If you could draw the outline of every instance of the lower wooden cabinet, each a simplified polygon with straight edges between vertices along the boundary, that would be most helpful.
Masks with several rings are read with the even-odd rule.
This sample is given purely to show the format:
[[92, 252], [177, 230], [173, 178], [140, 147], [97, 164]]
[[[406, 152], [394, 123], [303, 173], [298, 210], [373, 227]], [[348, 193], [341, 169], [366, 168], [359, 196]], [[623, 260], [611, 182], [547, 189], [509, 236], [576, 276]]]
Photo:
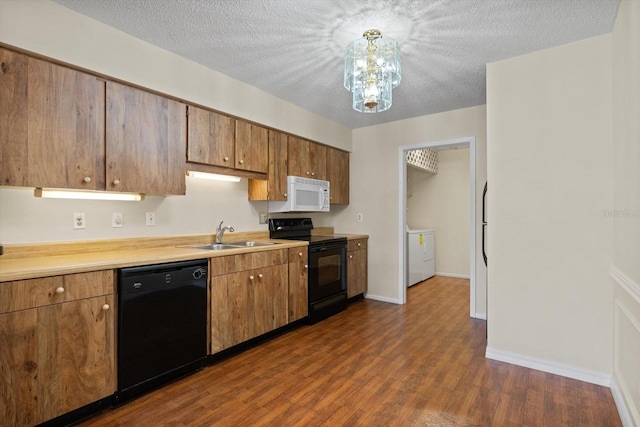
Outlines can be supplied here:
[[308, 315], [308, 251], [306, 247], [289, 248], [289, 284], [288, 297], [289, 306], [288, 321], [290, 323], [305, 317]]
[[362, 239], [357, 239], [348, 241], [347, 246], [347, 296], [350, 298], [367, 292], [368, 281], [367, 272], [367, 257], [367, 238]]
[[211, 267], [211, 353], [215, 353], [271, 331], [287, 324], [288, 280], [287, 249], [211, 258]]
[[[41, 423], [115, 393], [115, 339], [114, 316], [114, 276], [112, 270], [4, 283], [0, 284], [3, 303], [0, 307], [0, 411], [9, 426], [26, 426]], [[87, 293], [87, 288], [98, 293], [109, 292], [98, 296], [86, 295], [75, 297], [73, 293]]]

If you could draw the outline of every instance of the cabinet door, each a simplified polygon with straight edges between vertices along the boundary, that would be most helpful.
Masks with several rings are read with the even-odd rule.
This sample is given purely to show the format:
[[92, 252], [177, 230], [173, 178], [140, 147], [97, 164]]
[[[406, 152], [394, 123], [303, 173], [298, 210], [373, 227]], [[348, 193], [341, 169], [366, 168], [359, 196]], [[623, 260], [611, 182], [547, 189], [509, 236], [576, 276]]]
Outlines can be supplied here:
[[304, 246], [299, 248], [289, 248], [289, 278], [288, 301], [289, 305], [288, 316], [288, 322], [290, 323], [305, 317], [308, 315], [308, 251]]
[[288, 278], [287, 264], [277, 265], [277, 266], [253, 270], [251, 271], [249, 285], [250, 314], [251, 338], [256, 337], [285, 325], [287, 324]]
[[37, 309], [0, 314], [0, 377], [0, 413], [6, 424], [12, 426], [32, 426], [44, 420], [37, 417], [38, 411], [38, 390], [37, 385], [38, 373], [37, 326]]
[[112, 82], [107, 82], [107, 121], [106, 126], [107, 190], [129, 192], [138, 192], [155, 195], [178, 194], [185, 194], [186, 110], [185, 104], [141, 90]]
[[348, 298], [365, 293], [367, 290], [367, 250], [356, 250], [347, 253], [347, 294]]
[[329, 147], [327, 147], [327, 178], [330, 182], [330, 196], [331, 204], [349, 204], [349, 153]]
[[231, 117], [220, 114], [189, 105], [188, 110], [188, 123], [187, 160], [190, 162], [233, 168], [235, 164], [235, 120]]
[[233, 346], [249, 339], [248, 302], [248, 272], [244, 271], [236, 273], [211, 277], [211, 340], [212, 354], [220, 351]]
[[236, 120], [236, 126], [235, 155], [236, 159], [235, 168], [237, 169], [264, 173], [268, 173], [268, 129], [240, 120]]
[[253, 201], [258, 200], [278, 200], [283, 201], [287, 200], [287, 175], [288, 171], [287, 166], [287, 135], [277, 131], [269, 130], [269, 152], [268, 156], [269, 162], [268, 169], [267, 180], [249, 179], [248, 188], [249, 200]]
[[38, 308], [38, 376], [39, 418], [41, 422], [50, 419], [106, 397], [115, 392], [115, 337], [113, 295], [107, 295]]
[[327, 179], [327, 147], [322, 145], [310, 142], [309, 145], [309, 158], [310, 178], [314, 179], [325, 180]]
[[309, 141], [292, 136], [288, 136], [288, 175], [302, 177], [310, 177], [311, 171], [309, 161]]
[[104, 116], [105, 82], [93, 76], [41, 60], [0, 48], [0, 185], [86, 189], [104, 189], [105, 183]]

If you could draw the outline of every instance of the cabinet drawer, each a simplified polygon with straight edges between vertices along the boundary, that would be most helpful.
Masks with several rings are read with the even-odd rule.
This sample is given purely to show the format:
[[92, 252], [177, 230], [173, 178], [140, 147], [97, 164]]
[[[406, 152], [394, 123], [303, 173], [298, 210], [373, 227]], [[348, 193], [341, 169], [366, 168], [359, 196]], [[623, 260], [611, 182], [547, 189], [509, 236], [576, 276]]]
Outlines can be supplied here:
[[347, 243], [347, 251], [352, 251], [362, 249], [367, 249], [367, 240], [369, 239], [355, 239], [353, 240], [349, 240]]
[[10, 312], [76, 300], [113, 293], [114, 285], [114, 277], [113, 270], [105, 270], [96, 272], [82, 273], [67, 275], [0, 283], [0, 313]]
[[288, 263], [287, 249], [272, 250], [211, 258], [211, 264], [210, 273], [212, 277], [215, 276], [253, 269], [268, 267]]

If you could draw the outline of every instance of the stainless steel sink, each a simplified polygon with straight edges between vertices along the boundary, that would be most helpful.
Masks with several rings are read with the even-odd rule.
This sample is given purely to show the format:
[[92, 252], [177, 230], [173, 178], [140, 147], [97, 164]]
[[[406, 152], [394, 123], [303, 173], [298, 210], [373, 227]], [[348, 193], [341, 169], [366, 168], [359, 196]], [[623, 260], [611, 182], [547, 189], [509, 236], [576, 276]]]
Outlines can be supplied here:
[[233, 249], [237, 249], [242, 246], [234, 246], [227, 244], [206, 244], [208, 245], [190, 246], [190, 248], [196, 249], [213, 250], [215, 251], [220, 250]]
[[254, 247], [274, 245], [279, 243], [266, 242], [246, 241], [242, 241], [240, 242], [233, 242], [221, 244], [209, 244], [205, 245], [189, 246], [190, 248], [197, 249], [211, 250], [216, 251], [220, 250], [237, 249], [245, 247]]

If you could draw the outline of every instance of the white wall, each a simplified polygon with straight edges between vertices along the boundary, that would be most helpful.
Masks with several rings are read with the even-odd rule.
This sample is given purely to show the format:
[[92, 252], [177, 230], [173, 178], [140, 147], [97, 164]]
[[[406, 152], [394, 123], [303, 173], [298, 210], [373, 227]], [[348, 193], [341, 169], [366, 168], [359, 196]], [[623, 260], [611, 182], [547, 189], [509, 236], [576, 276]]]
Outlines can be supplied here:
[[611, 220], [603, 215], [603, 210], [612, 206], [611, 139], [611, 35], [605, 35], [487, 65], [487, 93], [488, 177], [490, 184], [488, 203], [489, 310], [488, 315], [488, 356], [530, 366], [541, 365], [544, 369], [608, 385], [611, 372], [612, 287], [608, 275], [611, 258]]
[[[0, 0], [0, 42], [93, 71], [175, 96], [346, 150], [351, 150], [351, 130], [233, 79], [123, 33], [47, 0]], [[31, 190], [0, 187], [0, 244], [66, 240], [87, 240], [91, 239], [210, 232], [222, 218], [240, 230], [266, 230], [266, 226], [258, 224], [258, 211], [267, 211], [266, 203], [247, 201], [247, 184], [244, 178], [240, 184], [200, 183], [188, 180], [187, 196], [172, 196], [164, 198], [151, 198], [141, 203], [57, 201], [34, 199]], [[74, 231], [70, 225], [73, 212], [84, 212], [87, 217], [87, 229]], [[111, 228], [111, 212], [124, 212], [126, 225], [120, 229]], [[143, 220], [147, 210], [156, 210], [157, 226], [146, 227]], [[316, 226], [331, 225], [331, 215], [313, 215]]]
[[[398, 281], [400, 265], [398, 265], [398, 185], [400, 172], [398, 168], [398, 148], [407, 145], [468, 137], [476, 137], [478, 179], [476, 184], [477, 206], [476, 204], [477, 220], [481, 220], [481, 198], [486, 175], [486, 110], [485, 105], [425, 116], [353, 130], [353, 150], [351, 154], [351, 174], [350, 205], [334, 215], [337, 231], [369, 233], [369, 283], [368, 296], [393, 302], [400, 301]], [[485, 271], [480, 251], [477, 274], [476, 312], [485, 314]], [[481, 228], [478, 222], [476, 238], [479, 246]], [[357, 221], [357, 213], [363, 213], [363, 221]]]
[[621, 406], [626, 407], [626, 414], [633, 424], [640, 427], [640, 2], [625, 0], [621, 3], [612, 37], [613, 45], [613, 206], [609, 220], [613, 225], [613, 252], [612, 269], [614, 281], [614, 334], [613, 357], [614, 395]]
[[469, 188], [470, 172], [469, 163], [470, 149], [458, 149], [456, 150], [442, 150], [438, 152], [438, 174], [431, 174], [413, 167], [407, 167], [407, 225], [413, 229], [435, 229], [435, 262], [436, 274], [469, 277], [470, 273], [469, 255], [470, 251], [470, 226], [469, 217], [470, 207]]

